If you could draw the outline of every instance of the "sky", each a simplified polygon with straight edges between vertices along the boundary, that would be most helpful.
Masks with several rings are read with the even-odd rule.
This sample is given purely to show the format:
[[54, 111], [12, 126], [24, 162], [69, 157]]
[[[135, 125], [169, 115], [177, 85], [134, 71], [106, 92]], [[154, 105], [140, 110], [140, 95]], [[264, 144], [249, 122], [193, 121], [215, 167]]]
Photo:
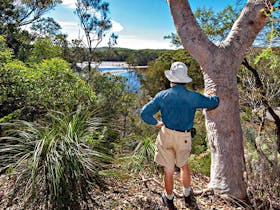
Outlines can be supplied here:
[[[175, 48], [170, 45], [170, 40], [166, 40], [162, 37], [176, 32], [170, 11], [166, 0], [106, 0], [109, 4], [110, 16], [113, 26], [111, 30], [106, 33], [110, 34], [113, 32], [118, 34], [118, 38], [116, 47], [120, 47], [134, 49], [170, 49]], [[63, 2], [45, 15], [46, 16], [54, 18], [62, 27], [62, 32], [68, 34], [68, 41], [79, 38], [85, 38], [83, 31], [80, 26], [78, 17], [74, 14], [76, 0], [63, 0]], [[224, 0], [189, 0], [190, 4], [193, 11], [202, 7], [215, 9], [215, 11], [219, 11], [236, 1]], [[98, 46], [107, 46], [108, 37]]]

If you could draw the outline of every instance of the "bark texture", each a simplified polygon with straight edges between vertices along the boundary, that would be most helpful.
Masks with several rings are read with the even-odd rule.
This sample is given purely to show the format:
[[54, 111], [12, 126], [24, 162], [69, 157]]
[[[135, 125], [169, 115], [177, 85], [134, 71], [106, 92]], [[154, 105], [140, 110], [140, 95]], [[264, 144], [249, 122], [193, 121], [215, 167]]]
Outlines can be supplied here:
[[211, 150], [211, 176], [209, 188], [213, 188], [215, 192], [228, 194], [237, 198], [242, 199], [246, 199], [246, 185], [243, 178], [244, 172], [244, 151], [242, 133], [239, 111], [239, 98], [237, 84], [237, 70], [241, 64], [246, 51], [252, 44], [259, 31], [265, 26], [266, 17], [262, 12], [266, 5], [262, 0], [249, 0], [234, 24], [226, 40], [218, 44], [211, 43], [197, 23], [187, 0], [168, 0], [175, 25], [182, 44], [187, 51], [198, 61], [204, 74], [205, 88], [206, 94], [213, 95], [218, 95], [220, 99], [220, 104], [218, 108], [206, 113], [206, 127]]

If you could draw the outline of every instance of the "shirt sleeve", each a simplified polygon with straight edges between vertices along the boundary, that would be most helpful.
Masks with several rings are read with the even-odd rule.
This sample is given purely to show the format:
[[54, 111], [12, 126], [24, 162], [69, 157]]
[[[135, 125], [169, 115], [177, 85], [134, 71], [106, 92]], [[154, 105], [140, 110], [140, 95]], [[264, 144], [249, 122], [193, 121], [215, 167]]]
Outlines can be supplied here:
[[219, 97], [215, 96], [207, 96], [197, 93], [198, 100], [196, 100], [196, 108], [211, 108], [209, 109], [217, 107], [219, 104]]
[[157, 113], [160, 109], [159, 98], [159, 94], [157, 94], [153, 99], [142, 108], [141, 113], [140, 115], [144, 122], [146, 122], [148, 124], [155, 125], [157, 124], [157, 120], [155, 119], [153, 115]]

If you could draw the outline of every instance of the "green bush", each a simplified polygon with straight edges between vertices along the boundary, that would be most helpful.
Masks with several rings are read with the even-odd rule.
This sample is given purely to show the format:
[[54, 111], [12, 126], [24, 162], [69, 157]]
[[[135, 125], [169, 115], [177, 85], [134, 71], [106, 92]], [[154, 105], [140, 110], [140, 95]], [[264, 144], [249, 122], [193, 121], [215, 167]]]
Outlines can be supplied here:
[[12, 55], [11, 50], [7, 48], [5, 41], [5, 40], [1, 35], [0, 37], [0, 67], [6, 63], [12, 60]]
[[31, 55], [27, 58], [28, 61], [32, 63], [38, 63], [46, 59], [49, 59], [62, 56], [62, 50], [60, 47], [53, 44], [50, 38], [42, 38], [40, 37], [36, 39], [36, 40], [31, 51]]
[[34, 64], [31, 68], [23, 63], [15, 60], [4, 65], [0, 70], [0, 87], [1, 91], [0, 98], [0, 106], [2, 111], [0, 117], [3, 117], [17, 110], [22, 109], [21, 118], [33, 121], [36, 117], [44, 115], [49, 109], [64, 111], [73, 111], [79, 105], [92, 106], [96, 98], [95, 95], [90, 86], [85, 83], [77, 74], [73, 73], [68, 63], [60, 58], [54, 58], [49, 60], [45, 60], [38, 64]]

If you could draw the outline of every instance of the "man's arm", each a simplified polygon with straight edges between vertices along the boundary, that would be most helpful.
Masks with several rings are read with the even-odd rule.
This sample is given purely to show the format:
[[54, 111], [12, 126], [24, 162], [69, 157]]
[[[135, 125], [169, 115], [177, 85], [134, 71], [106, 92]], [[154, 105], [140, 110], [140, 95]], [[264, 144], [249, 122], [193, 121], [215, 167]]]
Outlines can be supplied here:
[[157, 126], [162, 123], [161, 122], [155, 119], [153, 115], [157, 113], [160, 109], [159, 99], [158, 94], [157, 94], [154, 99], [153, 99], [142, 108], [141, 113], [140, 115], [144, 122], [148, 123], [146, 124], [157, 125]]
[[219, 97], [217, 96], [207, 96], [197, 93], [197, 99], [196, 104], [197, 102], [196, 107], [199, 108], [206, 108], [211, 109], [216, 108], [219, 104]]

